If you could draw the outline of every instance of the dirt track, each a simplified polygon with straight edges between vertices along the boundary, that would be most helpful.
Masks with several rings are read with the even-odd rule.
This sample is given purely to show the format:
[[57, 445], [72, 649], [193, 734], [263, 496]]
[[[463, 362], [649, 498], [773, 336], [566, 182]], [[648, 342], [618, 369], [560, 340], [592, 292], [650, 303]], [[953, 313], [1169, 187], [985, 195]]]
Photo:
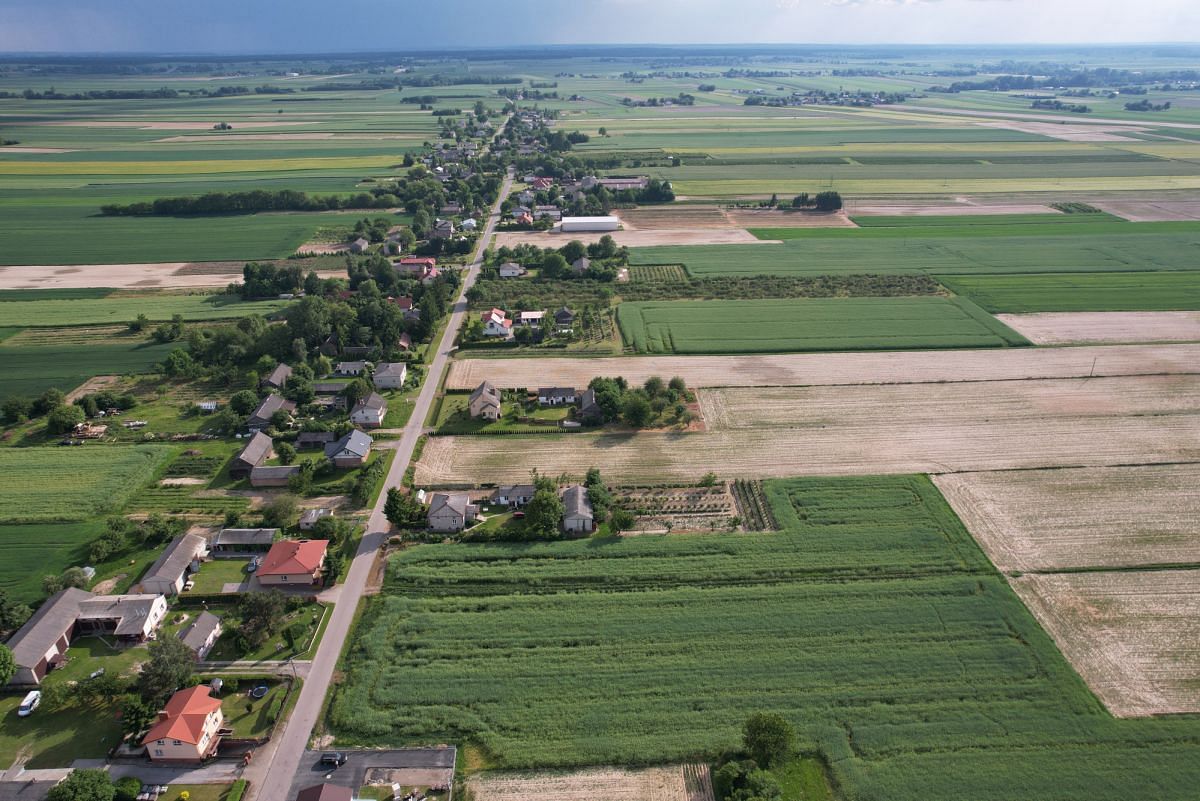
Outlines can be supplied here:
[[1200, 341], [1200, 311], [1171, 311], [1167, 312], [1076, 312], [1020, 314], [1001, 314], [996, 317], [1037, 345], [1091, 344], [1151, 342], [1189, 342]]

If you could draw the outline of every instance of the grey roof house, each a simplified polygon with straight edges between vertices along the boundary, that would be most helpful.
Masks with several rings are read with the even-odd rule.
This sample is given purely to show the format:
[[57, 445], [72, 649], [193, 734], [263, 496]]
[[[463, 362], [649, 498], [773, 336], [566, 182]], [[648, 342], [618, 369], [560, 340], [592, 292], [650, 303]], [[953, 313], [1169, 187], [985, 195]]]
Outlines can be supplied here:
[[273, 455], [273, 439], [260, 431], [256, 431], [232, 462], [229, 469], [230, 476], [235, 479], [241, 479], [248, 478], [252, 469], [260, 465]]
[[271, 419], [275, 413], [282, 410], [290, 414], [295, 412], [296, 404], [277, 394], [269, 394], [249, 416], [246, 426], [253, 431], [259, 431], [271, 425]]
[[578, 485], [571, 485], [564, 490], [562, 496], [564, 507], [563, 528], [567, 533], [585, 534], [590, 533], [594, 528], [594, 512], [585, 487]]
[[195, 654], [198, 661], [204, 660], [222, 632], [222, 624], [220, 618], [205, 610], [197, 616], [194, 621], [179, 633], [179, 639]]
[[340, 439], [326, 446], [324, 451], [326, 458], [330, 459], [337, 467], [344, 468], [360, 467], [370, 454], [373, 439], [363, 432], [356, 429], [348, 433]]
[[171, 596], [181, 592], [187, 576], [197, 565], [193, 564], [208, 554], [208, 544], [206, 538], [196, 534], [184, 534], [173, 539], [151, 566], [140, 582], [143, 591]]

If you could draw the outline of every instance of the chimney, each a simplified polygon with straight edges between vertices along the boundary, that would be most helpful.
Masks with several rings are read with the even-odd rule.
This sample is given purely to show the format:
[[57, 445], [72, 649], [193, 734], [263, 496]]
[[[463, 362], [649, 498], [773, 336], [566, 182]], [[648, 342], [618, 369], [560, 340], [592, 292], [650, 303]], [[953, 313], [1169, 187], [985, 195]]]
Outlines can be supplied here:
[[158, 714], [158, 718], [157, 719], [159, 722], [167, 720], [169, 717], [169, 713], [165, 710], [160, 710]]

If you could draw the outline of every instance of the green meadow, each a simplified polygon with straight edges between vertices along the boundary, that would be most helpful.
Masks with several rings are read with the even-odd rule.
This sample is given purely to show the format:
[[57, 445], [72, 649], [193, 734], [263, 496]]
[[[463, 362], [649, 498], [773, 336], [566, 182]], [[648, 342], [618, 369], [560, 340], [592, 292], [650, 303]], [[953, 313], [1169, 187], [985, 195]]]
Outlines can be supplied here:
[[288, 300], [242, 301], [238, 296], [221, 294], [178, 294], [158, 292], [121, 291], [99, 298], [56, 297], [43, 295], [38, 299], [24, 301], [19, 293], [0, 296], [0, 324], [7, 326], [38, 327], [53, 327], [124, 324], [143, 314], [152, 321], [167, 321], [179, 314], [186, 321], [230, 319], [254, 314], [269, 315], [284, 308]]
[[938, 275], [936, 279], [955, 292], [970, 298], [987, 311], [995, 313], [1023, 313], [1065, 311], [1159, 311], [1200, 309], [1200, 272], [1159, 272], [1035, 274], [1028, 275]]

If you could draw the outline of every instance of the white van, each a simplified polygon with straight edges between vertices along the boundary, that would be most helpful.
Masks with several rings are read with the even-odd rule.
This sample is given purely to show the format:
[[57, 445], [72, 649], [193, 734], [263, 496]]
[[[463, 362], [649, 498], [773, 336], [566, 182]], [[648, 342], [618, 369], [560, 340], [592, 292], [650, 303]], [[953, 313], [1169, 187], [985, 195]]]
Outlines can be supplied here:
[[31, 715], [36, 708], [40, 705], [42, 695], [40, 691], [36, 690], [32, 690], [23, 699], [18, 709], [18, 716], [23, 717]]

